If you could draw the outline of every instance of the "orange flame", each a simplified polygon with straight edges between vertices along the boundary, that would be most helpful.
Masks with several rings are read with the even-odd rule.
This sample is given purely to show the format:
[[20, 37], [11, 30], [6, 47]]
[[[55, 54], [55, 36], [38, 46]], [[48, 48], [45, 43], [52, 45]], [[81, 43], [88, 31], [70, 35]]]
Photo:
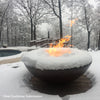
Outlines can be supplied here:
[[[61, 56], [66, 53], [70, 54], [71, 52], [70, 48], [66, 48], [62, 49], [64, 46], [65, 48], [65, 44], [69, 44], [68, 43], [70, 40], [71, 36], [67, 35], [63, 38], [61, 39], [60, 39], [58, 43], [55, 45], [51, 43], [50, 46], [50, 48], [45, 51], [48, 52], [50, 56], [57, 56], [55, 57]], [[70, 45], [68, 46], [70, 47]]]
[[70, 21], [70, 27], [74, 26], [72, 25], [75, 24], [75, 23], [78, 19], [77, 18]]
[[[64, 38], [60, 39], [58, 43], [55, 44], [57, 45], [52, 44], [51, 42], [50, 47], [50, 48], [45, 51], [48, 52], [50, 56], [54, 56], [59, 57], [57, 56], [62, 56], [62, 55], [67, 53], [70, 54], [71, 52], [70, 48], [67, 47], [71, 47], [74, 45], [67, 45], [66, 47], [68, 48], [62, 48], [65, 47], [65, 43], [66, 44], [68, 44], [69, 40], [70, 42], [71, 36], [67, 35], [66, 35]], [[72, 20], [71, 19], [70, 26], [70, 27], [74, 26], [72, 25], [75, 24], [75, 23], [78, 19], [77, 18]], [[68, 43], [66, 43], [66, 42], [67, 42]]]

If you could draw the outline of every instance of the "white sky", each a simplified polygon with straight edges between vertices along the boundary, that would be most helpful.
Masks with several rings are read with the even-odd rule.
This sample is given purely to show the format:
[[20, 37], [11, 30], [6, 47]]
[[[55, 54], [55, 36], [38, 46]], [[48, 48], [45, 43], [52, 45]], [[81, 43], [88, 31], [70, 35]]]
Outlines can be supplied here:
[[89, 0], [89, 3], [94, 6], [95, 9], [97, 6], [96, 2], [94, 1], [96, 0]]

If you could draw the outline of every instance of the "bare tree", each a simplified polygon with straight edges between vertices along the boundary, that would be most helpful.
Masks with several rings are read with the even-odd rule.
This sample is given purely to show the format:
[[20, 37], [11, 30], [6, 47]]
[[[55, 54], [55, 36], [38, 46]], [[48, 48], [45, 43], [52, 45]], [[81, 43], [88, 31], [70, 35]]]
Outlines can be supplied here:
[[78, 19], [82, 22], [83, 28], [85, 25], [85, 28], [87, 32], [87, 49], [91, 48], [90, 47], [90, 39], [91, 33], [93, 29], [93, 27], [95, 23], [93, 19], [94, 13], [91, 6], [88, 1], [89, 0], [78, 0], [76, 1], [77, 5], [78, 7], [79, 5], [79, 8], [81, 12], [80, 11], [81, 15], [80, 17], [82, 17]]
[[[92, 14], [94, 13], [90, 11], [92, 11], [90, 6], [88, 2], [85, 1], [87, 0], [83, 0], [83, 4], [84, 14], [86, 27], [88, 35], [87, 49], [91, 48], [90, 47], [90, 37], [92, 29], [91, 24], [94, 24], [92, 23], [91, 22], [91, 21], [94, 22], [90, 19], [92, 19]], [[90, 14], [90, 12], [91, 12], [91, 13]]]
[[64, 37], [63, 36], [62, 23], [62, 12], [61, 5], [62, 7], [61, 0], [43, 0], [49, 7], [53, 12], [55, 16], [59, 19], [59, 23], [60, 33], [60, 38]]
[[44, 13], [43, 12], [43, 6], [41, 2], [41, 0], [15, 0], [17, 1], [17, 5], [19, 9], [20, 9], [24, 16], [26, 16], [27, 20], [28, 18], [30, 23], [31, 29], [31, 40], [34, 40], [32, 39], [36, 40], [36, 26], [41, 18], [46, 14]]
[[100, 27], [99, 29], [100, 25], [100, 1], [98, 0], [98, 5], [96, 13], [96, 20], [97, 18], [96, 27], [97, 25], [96, 30], [98, 38], [97, 41], [97, 46], [100, 51]]
[[[1, 11], [1, 18], [0, 18], [0, 41], [1, 41], [2, 29], [3, 28], [4, 17], [5, 18], [6, 13], [9, 7], [9, 1], [8, 2], [6, 2], [6, 5], [4, 6], [4, 9], [2, 8], [3, 10]], [[2, 6], [1, 7], [2, 7]]]

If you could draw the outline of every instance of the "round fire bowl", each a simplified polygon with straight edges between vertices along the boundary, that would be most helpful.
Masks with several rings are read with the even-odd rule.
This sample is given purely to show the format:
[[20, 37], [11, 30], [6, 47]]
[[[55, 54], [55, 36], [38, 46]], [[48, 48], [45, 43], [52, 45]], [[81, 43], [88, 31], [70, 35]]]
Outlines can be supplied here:
[[75, 68], [60, 70], [42, 70], [34, 68], [35, 67], [26, 66], [29, 71], [36, 77], [39, 79], [48, 83], [68, 83], [73, 81], [78, 78], [85, 72], [86, 72], [86, 71], [88, 68], [90, 64], [84, 66], [83, 67]]
[[[51, 56], [46, 52], [44, 51], [49, 49], [47, 48], [40, 48], [42, 49], [35, 50], [27, 53], [23, 55], [22, 61], [23, 61], [27, 68], [33, 75], [39, 79], [49, 83], [64, 83], [68, 82], [66, 83], [73, 81], [82, 75], [88, 68], [92, 61], [92, 57], [88, 54], [88, 52], [81, 50], [79, 50], [74, 48], [72, 49], [71, 47], [70, 51], [71, 49], [71, 54], [67, 54], [67, 53], [61, 56], [57, 57]], [[61, 50], [66, 50], [66, 48], [62, 48]], [[60, 50], [59, 47], [58, 50]], [[67, 50], [69, 50], [68, 48]]]

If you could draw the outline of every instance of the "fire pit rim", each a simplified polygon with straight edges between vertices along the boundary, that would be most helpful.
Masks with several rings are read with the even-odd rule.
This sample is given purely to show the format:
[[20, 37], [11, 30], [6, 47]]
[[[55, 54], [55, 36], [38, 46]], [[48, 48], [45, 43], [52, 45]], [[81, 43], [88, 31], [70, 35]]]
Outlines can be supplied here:
[[[74, 63], [72, 67], [71, 65], [69, 66], [66, 65], [62, 67], [60, 66], [58, 61], [57, 62], [59, 67], [57, 69], [52, 67], [50, 67], [54, 65], [52, 63], [56, 61], [51, 60], [53, 61], [48, 60], [48, 58], [44, 57], [42, 58], [41, 56], [38, 61], [38, 56], [36, 55], [38, 52], [37, 51], [41, 50], [41, 49], [40, 49], [37, 50], [26, 53], [27, 54], [23, 55], [22, 60], [25, 64], [27, 66], [32, 66], [38, 69], [45, 70], [58, 70], [62, 69], [60, 70], [64, 69], [68, 69], [81, 67], [85, 65], [87, 65], [91, 63], [92, 63], [92, 57], [87, 53], [89, 52], [84, 51], [84, 53], [86, 56], [87, 57], [88, 55], [88, 59], [87, 63], [82, 64], [84, 65], [80, 64], [77, 66], [77, 64], [75, 65]], [[51, 66], [50, 64], [48, 68], [44, 67], [47, 66], [45, 64], [47, 63], [50, 62], [49, 65], [51, 62]], [[82, 56], [79, 60], [79, 61], [75, 59], [78, 63], [80, 62], [81, 64], [80, 60], [81, 62], [83, 59], [82, 60]], [[46, 61], [42, 63], [41, 64], [42, 60], [43, 59], [47, 60]], [[42, 51], [43, 50], [48, 48], [43, 48], [42, 47]], [[33, 52], [34, 55], [35, 53], [35, 55], [32, 56], [31, 52], [32, 53]], [[78, 50], [81, 51], [83, 52], [83, 50]], [[68, 64], [66, 62], [68, 61], [66, 61], [65, 64]], [[83, 58], [86, 57], [84, 56], [83, 56]], [[86, 61], [86, 60], [85, 58], [84, 61]], [[30, 53], [31, 54], [31, 58], [30, 55]], [[39, 61], [40, 64], [38, 64]], [[36, 59], [34, 58], [37, 57]], [[52, 58], [51, 56], [50, 59]], [[59, 58], [57, 58], [58, 59], [59, 61]], [[42, 68], [41, 66], [42, 64]], [[85, 54], [86, 53], [88, 54]]]

